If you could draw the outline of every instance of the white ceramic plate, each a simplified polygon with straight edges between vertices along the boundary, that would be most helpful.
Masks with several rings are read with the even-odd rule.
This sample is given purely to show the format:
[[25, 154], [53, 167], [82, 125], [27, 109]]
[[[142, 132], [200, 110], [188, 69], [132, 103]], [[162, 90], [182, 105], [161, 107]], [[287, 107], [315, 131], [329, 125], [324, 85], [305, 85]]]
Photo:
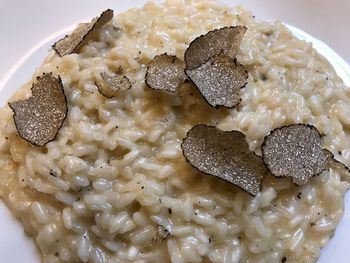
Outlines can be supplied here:
[[[36, 68], [44, 59], [51, 44], [74, 28], [74, 24], [80, 21], [86, 21], [108, 7], [118, 11], [124, 10], [132, 6], [140, 6], [146, 1], [142, 0], [129, 1], [133, 3], [123, 3], [112, 0], [105, 0], [103, 2], [88, 0], [82, 6], [83, 0], [78, 0], [73, 3], [67, 0], [62, 0], [57, 3], [42, 0], [22, 1], [16, 0], [11, 2], [7, 0], [0, 0], [0, 25], [6, 25], [6, 19], [18, 7], [22, 16], [12, 17], [12, 21], [16, 18], [25, 23], [19, 29], [17, 23], [13, 24], [9, 41], [2, 40], [2, 44], [5, 48], [1, 49], [0, 55], [2, 62], [0, 66], [0, 106], [4, 105], [11, 94], [30, 78]], [[33, 241], [24, 234], [22, 226], [12, 216], [4, 204], [0, 200], [0, 262], [13, 263], [36, 263], [41, 261]], [[332, 240], [323, 250], [318, 263], [325, 263], [334, 262], [341, 263], [349, 262], [350, 254], [348, 247], [350, 240], [350, 193], [345, 196], [345, 213]], [[303, 7], [300, 1], [286, 1], [266, 0], [263, 6], [259, 0], [249, 0], [244, 2], [258, 17], [266, 19], [274, 19], [279, 18], [289, 22], [298, 21], [298, 13], [291, 17], [290, 13]], [[298, 38], [313, 42], [315, 48], [332, 63], [340, 77], [350, 86], [350, 66], [335, 52], [331, 48], [321, 41], [294, 27], [288, 26]], [[60, 17], [57, 13], [41, 13], [47, 9], [61, 9], [65, 4], [71, 6], [64, 18]], [[338, 10], [342, 11], [347, 5], [346, 1], [338, 1]], [[315, 7], [321, 14], [328, 4], [321, 4]], [[4, 29], [4, 26], [0, 26], [0, 37], [8, 33], [8, 28]], [[335, 45], [341, 51], [344, 56], [350, 55], [346, 53], [347, 49], [339, 45]], [[23, 35], [29, 35], [23, 31], [30, 32], [31, 38], [24, 43]], [[230, 5], [236, 5], [239, 1], [223, 1]], [[38, 30], [36, 26], [42, 22], [42, 29]], [[313, 33], [317, 32], [316, 23], [314, 27]], [[305, 28], [310, 28], [310, 23], [306, 24]], [[27, 18], [36, 17], [36, 21]], [[283, 19], [283, 14], [290, 19]], [[51, 20], [53, 23], [44, 23]], [[292, 23], [299, 26], [300, 23]], [[15, 44], [11, 43], [14, 38]], [[80, 10], [73, 12], [69, 10]], [[338, 12], [337, 17], [341, 15]]]

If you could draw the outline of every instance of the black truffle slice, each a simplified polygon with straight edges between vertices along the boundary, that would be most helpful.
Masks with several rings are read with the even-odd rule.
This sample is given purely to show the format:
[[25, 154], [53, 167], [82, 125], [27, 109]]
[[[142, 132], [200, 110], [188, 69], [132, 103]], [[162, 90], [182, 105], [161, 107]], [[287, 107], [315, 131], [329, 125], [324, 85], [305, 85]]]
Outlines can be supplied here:
[[128, 78], [125, 76], [114, 74], [116, 73], [101, 72], [100, 75], [102, 79], [102, 83], [97, 84], [98, 89], [101, 94], [106, 97], [109, 98], [113, 97], [117, 95], [119, 91], [123, 91], [127, 90], [131, 88], [131, 84]]
[[248, 76], [248, 74], [245, 70], [236, 60], [222, 54], [218, 54], [211, 58], [206, 62], [197, 68], [186, 70], [186, 73], [189, 78], [198, 89], [208, 103], [214, 107], [223, 106], [229, 108], [237, 106], [240, 101], [239, 93], [241, 88], [245, 87]]
[[322, 149], [322, 138], [318, 130], [313, 125], [298, 124], [285, 126], [273, 130], [270, 134], [265, 137], [262, 147], [262, 151], [263, 159], [272, 174], [277, 177], [292, 177], [293, 182], [298, 185], [303, 185], [312, 177], [319, 174], [326, 169], [327, 161], [327, 157]]
[[215, 127], [200, 124], [194, 127], [188, 131], [187, 136], [181, 145], [184, 156], [191, 165], [202, 172], [219, 178], [237, 186], [254, 196], [258, 194], [261, 189], [261, 182], [267, 171], [266, 167], [263, 162], [261, 157], [258, 156], [253, 152], [249, 150], [249, 146], [246, 140], [245, 135], [238, 131], [223, 131]]
[[60, 77], [56, 78], [49, 74], [44, 74], [37, 78], [37, 82], [32, 85], [32, 96], [27, 99], [10, 102], [9, 103], [10, 108], [14, 111], [14, 121], [20, 137], [34, 145], [39, 146], [43, 146], [55, 138], [67, 115], [68, 108], [67, 107], [67, 102]]
[[87, 23], [80, 23], [77, 27], [73, 32], [62, 39], [58, 40], [52, 47], [57, 52], [59, 56], [64, 56], [73, 53], [78, 53], [83, 46], [91, 39], [95, 37], [96, 33], [99, 29], [113, 18], [113, 10], [107, 9], [98, 17], [94, 18], [91, 22]]
[[206, 62], [209, 58], [215, 55], [222, 53], [232, 58], [236, 57], [238, 51], [243, 38], [247, 30], [247, 28], [243, 26], [232, 26], [214, 30], [208, 32], [208, 33], [197, 38], [192, 41], [189, 46], [185, 53], [185, 60], [188, 70], [199, 66]]
[[185, 68], [185, 63], [176, 57], [165, 54], [163, 54], [155, 57], [150, 63], [147, 69], [146, 78], [146, 84], [150, 87], [156, 90], [162, 90], [170, 92], [176, 92], [179, 87], [185, 82], [186, 76], [184, 72]]
[[333, 167], [336, 169], [341, 172], [341, 174], [345, 175], [347, 176], [342, 176], [342, 179], [347, 181], [350, 182], [350, 169], [346, 165], [339, 161], [335, 159], [333, 153], [326, 149], [322, 149], [325, 154], [327, 158], [328, 167], [329, 166]]

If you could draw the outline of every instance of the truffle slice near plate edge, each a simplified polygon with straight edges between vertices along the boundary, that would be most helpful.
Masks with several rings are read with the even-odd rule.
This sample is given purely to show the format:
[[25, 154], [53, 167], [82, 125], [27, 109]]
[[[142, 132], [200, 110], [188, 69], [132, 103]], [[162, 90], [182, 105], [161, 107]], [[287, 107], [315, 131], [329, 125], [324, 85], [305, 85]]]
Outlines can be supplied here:
[[186, 70], [187, 75], [198, 89], [208, 103], [214, 107], [223, 106], [228, 108], [232, 108], [238, 105], [240, 101], [240, 89], [246, 86], [248, 75], [247, 71], [235, 60], [223, 54], [212, 56], [208, 61], [196, 68]]
[[186, 137], [181, 145], [184, 156], [191, 165], [198, 170], [206, 174], [211, 175], [226, 181], [239, 187], [253, 196], [257, 195], [261, 189], [261, 182], [264, 176], [267, 172], [267, 169], [263, 162], [261, 157], [257, 156], [254, 152], [250, 150], [244, 134], [238, 131], [224, 131], [212, 126], [200, 124], [191, 128], [188, 132]]
[[229, 27], [226, 27], [210, 31], [204, 35], [198, 37], [191, 42], [188, 48], [185, 53], [185, 60], [187, 69], [192, 69], [197, 67], [203, 64], [210, 58], [216, 55], [221, 53], [231, 58], [235, 58], [242, 40], [247, 30], [247, 28], [243, 26], [233, 26]]
[[163, 54], [155, 57], [150, 63], [147, 69], [147, 72], [145, 77], [145, 81], [148, 86], [156, 90], [162, 90], [174, 93], [183, 84], [186, 79], [186, 76], [184, 72], [185, 68], [185, 63], [176, 57], [175, 56], [171, 56], [167, 54]]
[[55, 77], [51, 74], [44, 74], [41, 76], [37, 77], [37, 81], [32, 85], [32, 96], [27, 99], [9, 102], [9, 106], [14, 112], [14, 116], [13, 116], [16, 127], [20, 137], [36, 146], [43, 146], [55, 138], [67, 115], [68, 108], [66, 98], [60, 77]]
[[262, 145], [262, 153], [263, 159], [272, 174], [277, 177], [292, 177], [292, 181], [297, 185], [303, 185], [312, 177], [319, 174], [327, 168], [327, 157], [322, 148], [322, 138], [318, 130], [313, 125], [298, 124], [285, 126], [276, 129], [266, 136]]
[[64, 56], [73, 53], [78, 53], [83, 46], [91, 39], [93, 38], [95, 34], [99, 29], [113, 18], [113, 10], [107, 9], [98, 17], [94, 18], [91, 22], [87, 23], [80, 23], [74, 31], [70, 34], [54, 43], [53, 48], [59, 56]]
[[126, 76], [119, 75], [115, 73], [105, 72], [101, 72], [100, 74], [102, 81], [101, 81], [95, 85], [97, 86], [99, 92], [104, 96], [108, 98], [112, 98], [118, 94], [118, 92], [127, 90], [131, 88], [131, 84], [129, 80]]

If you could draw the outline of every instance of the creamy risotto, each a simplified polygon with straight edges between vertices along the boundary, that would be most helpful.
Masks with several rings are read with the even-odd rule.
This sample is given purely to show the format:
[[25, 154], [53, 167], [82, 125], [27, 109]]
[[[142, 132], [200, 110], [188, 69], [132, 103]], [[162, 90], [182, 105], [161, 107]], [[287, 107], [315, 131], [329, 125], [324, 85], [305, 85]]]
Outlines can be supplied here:
[[[349, 186], [349, 177], [332, 168], [313, 178], [305, 185], [297, 187], [288, 179], [278, 179], [268, 175], [263, 182], [262, 190], [256, 197], [252, 197], [233, 185], [200, 173], [185, 161], [180, 145], [188, 130], [199, 123], [214, 125], [223, 130], [240, 130], [246, 135], [251, 149], [261, 156], [261, 141], [273, 128], [294, 123], [311, 123], [322, 133], [325, 147], [332, 151], [336, 158], [350, 166], [350, 89], [346, 88], [329, 63], [313, 49], [311, 44], [297, 39], [281, 22], [269, 23], [257, 21], [251, 13], [242, 7], [230, 8], [213, 2], [189, 0], [169, 0], [163, 4], [149, 2], [141, 9], [132, 9], [115, 17], [99, 31], [98, 41], [90, 42], [79, 53], [60, 57], [52, 51], [34, 76], [49, 72], [61, 76], [68, 102], [68, 116], [56, 139], [43, 147], [35, 147], [18, 136], [10, 108], [6, 105], [0, 112], [0, 194], [15, 216], [21, 220], [27, 232], [33, 236], [45, 263], [74, 262], [108, 263], [131, 262], [314, 262], [320, 255], [322, 247], [329, 241], [343, 213], [343, 194]], [[232, 25], [243, 25], [248, 28], [236, 58], [249, 72], [248, 84], [241, 92], [242, 101], [237, 109], [211, 108], [191, 83], [185, 83], [177, 94], [155, 91], [145, 85], [146, 66], [155, 56], [166, 52], [183, 59], [185, 50], [194, 38], [213, 29]], [[131, 82], [132, 88], [112, 98], [106, 98], [99, 93], [95, 82], [102, 72], [122, 72]], [[10, 99], [13, 100], [29, 97], [34, 77]]]

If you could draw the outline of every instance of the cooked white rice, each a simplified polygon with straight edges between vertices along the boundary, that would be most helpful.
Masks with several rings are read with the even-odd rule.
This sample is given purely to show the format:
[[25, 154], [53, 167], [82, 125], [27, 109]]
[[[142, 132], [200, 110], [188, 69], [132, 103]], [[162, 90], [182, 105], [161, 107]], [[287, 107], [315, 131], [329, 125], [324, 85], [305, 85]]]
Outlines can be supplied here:
[[[259, 154], [263, 137], [276, 127], [293, 123], [312, 123], [324, 136], [324, 146], [331, 150], [339, 160], [350, 166], [350, 89], [346, 88], [329, 63], [314, 50], [311, 44], [297, 39], [285, 26], [278, 22], [272, 24], [258, 21], [243, 7], [229, 8], [213, 2], [189, 0], [170, 0], [163, 4], [149, 2], [141, 9], [132, 9], [115, 17], [100, 33], [98, 42], [90, 42], [80, 53], [59, 57], [52, 52], [34, 75], [51, 72], [62, 77], [69, 104], [69, 115], [55, 140], [40, 148], [32, 146], [18, 137], [9, 106], [0, 110], [0, 194], [16, 217], [20, 218], [26, 230], [36, 241], [44, 263], [75, 262], [107, 263], [128, 262], [277, 262], [313, 262], [320, 256], [320, 250], [330, 239], [343, 213], [343, 194], [349, 186], [347, 175], [333, 169], [324, 172], [302, 187], [296, 187], [287, 179], [276, 179], [269, 176], [264, 180], [262, 191], [255, 199], [234, 186], [198, 172], [184, 160], [180, 145], [188, 129], [199, 123], [215, 125], [224, 130], [239, 130], [245, 133], [252, 149]], [[248, 86], [241, 91], [242, 101], [238, 110], [218, 109], [211, 108], [191, 84], [185, 83], [178, 94], [168, 94], [152, 90], [144, 85], [146, 66], [155, 55], [166, 53], [182, 58], [189, 43], [196, 37], [212, 29], [232, 25], [244, 25], [249, 28], [242, 43], [237, 59], [249, 72]], [[121, 70], [132, 82], [132, 89], [121, 93], [115, 98], [107, 99], [100, 95], [95, 84], [100, 72]], [[29, 97], [32, 78], [11, 100]]]

